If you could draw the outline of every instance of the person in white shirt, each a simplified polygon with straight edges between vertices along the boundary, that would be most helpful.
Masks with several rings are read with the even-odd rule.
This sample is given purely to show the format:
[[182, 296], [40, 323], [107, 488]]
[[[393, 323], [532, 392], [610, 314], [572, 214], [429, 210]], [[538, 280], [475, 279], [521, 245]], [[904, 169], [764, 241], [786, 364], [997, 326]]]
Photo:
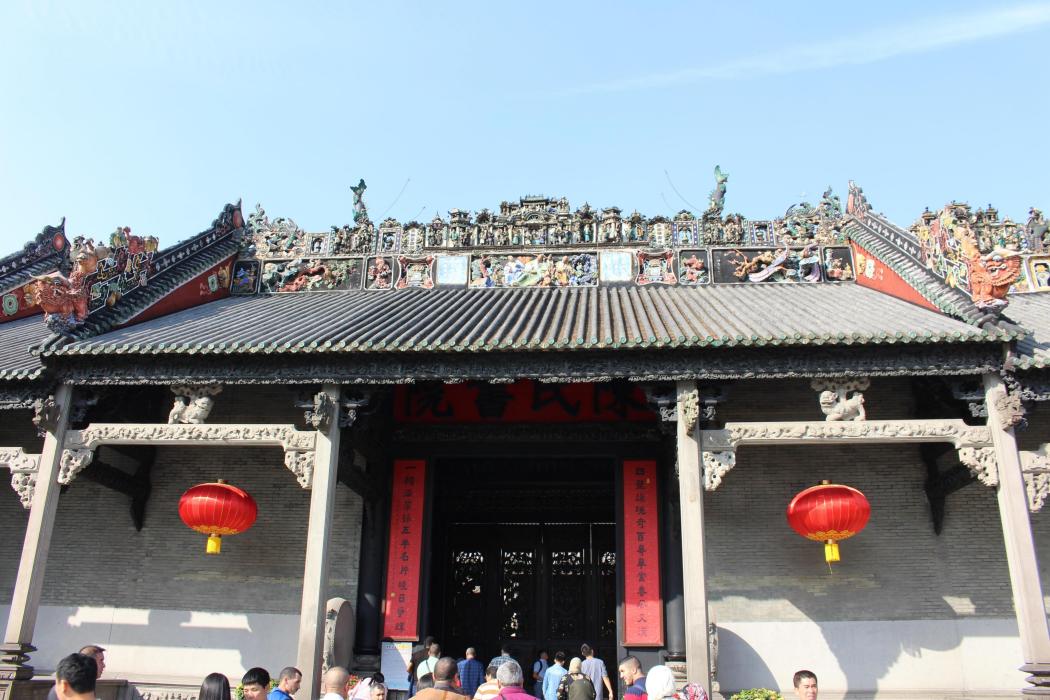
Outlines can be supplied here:
[[323, 683], [324, 695], [322, 700], [347, 700], [349, 693], [349, 672], [344, 667], [334, 666], [327, 671], [323, 678]]

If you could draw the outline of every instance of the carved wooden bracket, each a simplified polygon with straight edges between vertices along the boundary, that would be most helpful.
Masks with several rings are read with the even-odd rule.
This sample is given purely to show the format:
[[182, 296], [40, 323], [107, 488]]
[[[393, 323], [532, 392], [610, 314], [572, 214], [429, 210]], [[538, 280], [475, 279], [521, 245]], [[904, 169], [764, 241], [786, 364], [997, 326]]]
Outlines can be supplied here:
[[704, 486], [707, 491], [716, 490], [724, 477], [735, 465], [735, 451], [740, 445], [873, 444], [947, 442], [959, 450], [961, 461], [986, 485], [997, 486], [998, 478], [990, 430], [985, 426], [968, 425], [958, 418], [921, 420], [757, 422], [727, 423], [723, 430], [702, 430], [700, 443], [703, 451]]
[[106, 424], [93, 424], [82, 430], [71, 430], [67, 432], [62, 455], [58, 482], [64, 484], [70, 483], [83, 468], [90, 464], [96, 448], [101, 445], [175, 445], [198, 446], [279, 446], [285, 451], [285, 464], [296, 477], [303, 488], [310, 488], [313, 472], [313, 461], [317, 433], [311, 430], [303, 432], [288, 424]]
[[40, 454], [26, 454], [21, 447], [0, 447], [0, 466], [7, 466], [11, 473], [11, 486], [18, 495], [22, 505], [27, 510], [31, 508], [36, 479], [39, 468]]
[[1027, 492], [1029, 510], [1033, 513], [1040, 511], [1050, 492], [1050, 443], [1043, 443], [1037, 451], [1020, 451], [1020, 459]]

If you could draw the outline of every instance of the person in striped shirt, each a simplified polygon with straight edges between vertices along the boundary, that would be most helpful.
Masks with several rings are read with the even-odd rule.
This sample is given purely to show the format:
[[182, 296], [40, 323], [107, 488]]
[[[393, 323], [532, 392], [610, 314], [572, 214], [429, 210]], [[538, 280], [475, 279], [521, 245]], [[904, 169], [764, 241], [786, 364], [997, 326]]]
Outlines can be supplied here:
[[485, 678], [486, 682], [479, 686], [472, 700], [491, 700], [499, 695], [500, 689], [496, 680], [497, 666], [490, 665], [485, 672]]

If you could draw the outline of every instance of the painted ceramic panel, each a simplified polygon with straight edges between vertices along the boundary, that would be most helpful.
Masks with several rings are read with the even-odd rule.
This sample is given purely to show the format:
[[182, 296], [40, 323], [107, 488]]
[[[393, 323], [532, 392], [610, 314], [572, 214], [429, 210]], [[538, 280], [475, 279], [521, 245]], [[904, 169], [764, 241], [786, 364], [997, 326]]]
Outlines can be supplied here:
[[394, 277], [393, 258], [382, 256], [369, 258], [365, 283], [365, 288], [371, 290], [378, 290], [393, 289]]
[[824, 277], [826, 281], [854, 281], [856, 276], [852, 254], [851, 250], [847, 247], [825, 247], [822, 254]]
[[821, 268], [822, 264], [819, 246], [811, 245], [802, 249], [782, 248], [748, 248], [716, 249], [711, 251], [711, 263], [712, 279], [719, 283], [758, 283], [765, 282], [788, 283], [813, 283], [822, 281]]
[[640, 285], [655, 284], [675, 284], [677, 280], [674, 268], [674, 252], [669, 250], [660, 253], [640, 251], [637, 254], [638, 270], [635, 282]]
[[260, 270], [260, 262], [255, 260], [245, 260], [243, 261], [238, 261], [234, 264], [230, 290], [232, 295], [248, 295], [255, 294], [259, 288]]
[[1029, 290], [1035, 292], [1041, 292], [1050, 291], [1050, 255], [1036, 255], [1030, 257], [1027, 261], [1027, 268], [1029, 285]]
[[401, 256], [398, 258], [399, 272], [398, 281], [396, 285], [397, 289], [410, 288], [422, 288], [429, 289], [434, 287], [434, 256], [416, 258]]
[[436, 272], [437, 284], [440, 286], [466, 286], [468, 281], [469, 260], [469, 256], [464, 255], [448, 256], [438, 257], [436, 261]]
[[304, 261], [300, 259], [284, 261], [271, 261], [263, 264], [261, 277], [261, 291], [267, 293], [282, 293], [302, 291], [326, 291], [360, 289], [362, 272], [362, 260], [358, 258], [329, 258]]
[[708, 257], [708, 250], [700, 250], [682, 251], [680, 255], [679, 274], [678, 272], [679, 283], [684, 286], [695, 286], [710, 283], [710, 273]]
[[[99, 258], [94, 271], [86, 277], [85, 283], [89, 290], [88, 308], [90, 313], [107, 305], [111, 306], [123, 296], [138, 287], [147, 285], [148, 278], [152, 275], [152, 262], [156, 246], [156, 239], [152, 239], [152, 250], [141, 247], [142, 238], [136, 237], [130, 237], [121, 247], [114, 247], [107, 258]], [[111, 243], [116, 241], [111, 237]], [[95, 250], [105, 250], [100, 247]], [[135, 244], [132, 239], [140, 243]]]
[[600, 277], [602, 282], [615, 283], [631, 282], [633, 278], [632, 254], [627, 251], [609, 251], [600, 253]]
[[598, 259], [596, 253], [568, 253], [476, 256], [471, 259], [470, 286], [478, 288], [497, 287], [549, 287], [596, 286], [598, 278]]

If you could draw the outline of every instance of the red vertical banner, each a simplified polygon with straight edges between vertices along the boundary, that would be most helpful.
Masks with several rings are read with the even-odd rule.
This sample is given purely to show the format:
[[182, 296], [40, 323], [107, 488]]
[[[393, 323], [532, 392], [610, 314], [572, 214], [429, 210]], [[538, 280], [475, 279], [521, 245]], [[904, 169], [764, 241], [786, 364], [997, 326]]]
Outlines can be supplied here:
[[394, 460], [391, 499], [388, 562], [386, 578], [386, 593], [383, 604], [383, 637], [396, 641], [419, 640], [418, 625], [421, 547], [422, 540], [426, 465], [425, 460]]
[[623, 646], [663, 646], [663, 609], [660, 578], [657, 465], [653, 460], [629, 460], [623, 462], [623, 495], [624, 609]]

